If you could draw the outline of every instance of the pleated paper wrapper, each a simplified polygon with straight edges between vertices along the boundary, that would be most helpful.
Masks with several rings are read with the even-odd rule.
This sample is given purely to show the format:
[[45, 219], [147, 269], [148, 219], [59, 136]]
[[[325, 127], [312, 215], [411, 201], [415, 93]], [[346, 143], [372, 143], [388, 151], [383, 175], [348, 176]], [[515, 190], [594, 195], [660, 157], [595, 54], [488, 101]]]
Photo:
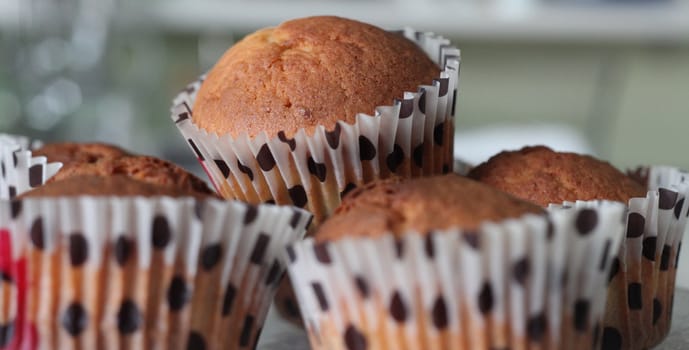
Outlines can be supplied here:
[[251, 139], [245, 133], [236, 138], [228, 134], [220, 135], [202, 130], [193, 123], [192, 113], [196, 94], [203, 82], [203, 77], [188, 86], [173, 102], [172, 118], [210, 178], [217, 191], [225, 198], [235, 198], [254, 203], [268, 202], [293, 205], [307, 209], [314, 214], [314, 223], [319, 223], [337, 207], [343, 194], [356, 187], [375, 179], [388, 177], [395, 174], [407, 177], [435, 174], [452, 171], [454, 128], [454, 109], [459, 78], [460, 53], [447, 39], [430, 33], [416, 32], [407, 28], [403, 34], [418, 45], [443, 69], [437, 79], [419, 87], [418, 91], [404, 93], [403, 99], [395, 101], [393, 105], [377, 107], [374, 116], [359, 113], [354, 124], [340, 122], [330, 131], [319, 125], [313, 135], [308, 135], [304, 129], [299, 130], [293, 139], [288, 139], [283, 132], [270, 139], [264, 132]]
[[46, 157], [33, 157], [30, 149], [39, 143], [23, 136], [3, 134], [0, 134], [0, 200], [8, 200], [33, 188], [40, 186], [51, 177], [56, 174], [63, 164], [60, 163], [48, 163]]
[[614, 260], [610, 278], [609, 292], [605, 318], [601, 335], [601, 349], [611, 350], [620, 349], [648, 349], [662, 342], [670, 330], [676, 277], [682, 237], [686, 229], [689, 204], [686, 200], [689, 190], [689, 174], [673, 167], [663, 166], [652, 166], [641, 171], [642, 179], [649, 188], [646, 198], [634, 198], [629, 201], [625, 233], [618, 256]]
[[310, 341], [313, 349], [580, 349], [591, 348], [595, 339], [595, 330], [602, 320], [608, 273], [622, 237], [624, 206], [617, 202], [579, 203], [574, 210], [553, 212], [549, 217], [532, 215], [497, 223], [486, 223], [476, 232], [449, 230], [427, 234], [409, 233], [397, 240], [390, 234], [377, 238], [344, 238], [333, 242], [317, 243], [312, 239], [295, 243], [287, 249], [288, 272], [295, 289]]
[[255, 206], [233, 201], [178, 199], [166, 197], [59, 197], [55, 198], [31, 198], [20, 201], [0, 201], [0, 247], [2, 251], [0, 290], [0, 349], [252, 349], [260, 332], [275, 290], [284, 272], [284, 266], [278, 258], [286, 245], [302, 238], [311, 215], [298, 208], [265, 205]]

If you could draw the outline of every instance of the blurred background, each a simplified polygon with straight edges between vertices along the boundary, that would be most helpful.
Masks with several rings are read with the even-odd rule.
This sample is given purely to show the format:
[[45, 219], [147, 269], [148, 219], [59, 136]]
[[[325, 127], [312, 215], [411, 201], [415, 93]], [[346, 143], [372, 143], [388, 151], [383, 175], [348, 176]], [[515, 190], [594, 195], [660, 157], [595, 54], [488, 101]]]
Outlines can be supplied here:
[[[558, 149], [592, 153], [624, 168], [640, 164], [663, 163], [688, 168], [689, 132], [689, 0], [378, 0], [374, 1], [316, 0], [0, 0], [0, 132], [25, 134], [48, 141], [58, 140], [101, 141], [115, 143], [137, 152], [156, 155], [178, 163], [197, 173], [201, 171], [168, 116], [173, 95], [209, 68], [229, 46], [257, 28], [275, 25], [286, 19], [319, 14], [333, 14], [361, 20], [389, 29], [407, 27], [444, 34], [461, 48], [463, 56], [458, 106], [456, 155], [470, 162], [478, 162], [503, 149], [543, 143]], [[689, 286], [689, 275], [685, 275], [679, 282]]]

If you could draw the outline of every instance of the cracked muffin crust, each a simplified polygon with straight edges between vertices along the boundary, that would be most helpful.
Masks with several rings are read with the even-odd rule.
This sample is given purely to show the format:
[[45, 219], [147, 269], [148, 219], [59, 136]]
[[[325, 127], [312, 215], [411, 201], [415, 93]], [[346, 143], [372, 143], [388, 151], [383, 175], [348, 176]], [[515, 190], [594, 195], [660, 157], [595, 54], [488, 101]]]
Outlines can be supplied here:
[[476, 230], [484, 221], [499, 221], [505, 219], [519, 217], [527, 213], [542, 214], [543, 209], [535, 205], [518, 199], [480, 183], [455, 174], [405, 180], [396, 178], [375, 182], [354, 190], [344, 198], [342, 204], [329, 219], [320, 226], [315, 236], [318, 241], [334, 240], [344, 236], [376, 236], [390, 232], [398, 236], [410, 231], [424, 233], [434, 230], [456, 227], [468, 230]]
[[627, 203], [631, 197], [646, 197], [646, 188], [608, 163], [589, 156], [564, 152], [556, 152], [545, 146], [532, 146], [516, 151], [502, 152], [470, 171], [469, 177], [521, 198], [545, 207], [551, 203], [561, 203], [565, 201], [588, 200], [609, 200]]
[[209, 197], [211, 195], [205, 195], [193, 190], [177, 187], [154, 184], [137, 180], [123, 175], [114, 175], [106, 177], [91, 175], [77, 175], [58, 181], [54, 181], [25, 193], [18, 198], [45, 197], [65, 197], [86, 195], [95, 196], [143, 196], [147, 197], [158, 196], [182, 197], [189, 196], [200, 198]]
[[383, 30], [371, 25], [339, 17], [321, 16], [287, 21], [277, 27], [260, 30], [248, 36], [228, 50], [209, 73], [201, 87], [194, 105], [193, 122], [202, 129], [220, 134], [230, 133], [234, 138], [245, 132], [252, 138], [264, 130], [269, 137], [274, 137], [282, 130], [289, 139], [302, 127], [311, 135], [318, 124], [329, 130], [340, 120], [353, 124], [357, 113], [373, 114], [376, 106], [391, 104], [396, 97], [401, 98], [404, 91], [416, 91], [419, 84], [431, 84], [439, 75], [439, 68], [421, 49], [401, 35]]

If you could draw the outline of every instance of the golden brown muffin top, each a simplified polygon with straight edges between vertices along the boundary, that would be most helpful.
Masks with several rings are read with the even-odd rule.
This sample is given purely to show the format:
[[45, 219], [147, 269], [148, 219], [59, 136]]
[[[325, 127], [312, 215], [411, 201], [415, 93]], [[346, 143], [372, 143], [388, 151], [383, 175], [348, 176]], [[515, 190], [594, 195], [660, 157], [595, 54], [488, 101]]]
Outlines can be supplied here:
[[371, 25], [347, 19], [329, 16], [297, 19], [285, 22], [277, 27], [260, 30], [246, 37], [228, 50], [209, 73], [198, 93], [193, 110], [193, 122], [202, 129], [220, 134], [228, 133], [235, 137], [246, 131], [251, 138], [264, 130], [270, 138], [282, 131], [290, 138], [303, 127], [310, 136], [318, 124], [330, 131], [339, 120], [353, 124], [357, 113], [373, 114], [376, 106], [392, 104], [395, 97], [402, 97], [404, 91], [418, 91], [418, 85], [429, 84], [439, 76], [439, 68], [419, 47], [401, 35], [385, 31]]
[[457, 227], [467, 230], [476, 230], [484, 221], [498, 221], [510, 218], [516, 218], [528, 213], [540, 214], [544, 212], [542, 208], [527, 202], [520, 200], [480, 183], [455, 174], [448, 174], [440, 176], [403, 180], [396, 178], [374, 182], [353, 191], [343, 199], [341, 206], [335, 210], [334, 214], [320, 226], [315, 236], [318, 241], [334, 240], [346, 236], [376, 236], [389, 232], [399, 236], [409, 231], [425, 233], [435, 230]]
[[32, 151], [32, 156], [45, 156], [49, 162], [59, 162], [63, 163], [63, 167], [68, 167], [73, 164], [94, 163], [101, 159], [110, 159], [130, 155], [128, 152], [116, 146], [102, 143], [82, 143], [62, 142], [60, 143], [54, 143], [46, 144], [39, 148]]
[[526, 147], [517, 151], [502, 152], [472, 170], [468, 176], [513, 195], [545, 207], [552, 202], [558, 204], [564, 201], [589, 200], [609, 200], [627, 203], [631, 197], [646, 197], [646, 188], [621, 172], [608, 163], [589, 156], [572, 153], [556, 152], [544, 146]]
[[105, 177], [117, 175], [123, 175], [139, 181], [161, 186], [176, 187], [183, 191], [192, 191], [207, 195], [214, 194], [203, 181], [175, 164], [150, 156], [124, 156], [118, 158], [104, 159], [91, 163], [76, 164], [67, 168], [61, 169], [49, 182], [57, 182], [77, 176], [89, 175]]
[[19, 198], [44, 197], [81, 196], [83, 195], [98, 196], [143, 196], [147, 197], [156, 196], [187, 197], [205, 198], [210, 196], [202, 194], [196, 191], [172, 186], [165, 186], [141, 181], [122, 175], [105, 176], [83, 175], [70, 177], [59, 181], [51, 182], [20, 195]]

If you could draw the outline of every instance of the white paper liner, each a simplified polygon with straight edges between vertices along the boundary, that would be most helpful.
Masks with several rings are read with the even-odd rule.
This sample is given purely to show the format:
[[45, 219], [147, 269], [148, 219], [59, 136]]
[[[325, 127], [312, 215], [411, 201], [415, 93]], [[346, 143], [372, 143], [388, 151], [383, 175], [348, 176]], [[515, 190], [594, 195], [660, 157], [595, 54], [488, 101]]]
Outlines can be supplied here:
[[12, 134], [0, 133], [0, 147], [4, 144], [14, 144], [19, 146], [23, 150], [29, 150], [37, 148], [42, 145], [42, 141], [31, 138], [27, 136], [19, 135]]
[[390, 106], [376, 107], [375, 115], [357, 114], [355, 124], [340, 123], [331, 131], [319, 125], [313, 135], [307, 135], [304, 129], [299, 130], [293, 139], [288, 139], [282, 134], [270, 139], [264, 132], [251, 139], [244, 133], [235, 139], [228, 134], [222, 135], [207, 132], [194, 125], [191, 118], [196, 93], [203, 81], [203, 77], [191, 84], [174, 99], [172, 110], [172, 117], [220, 194], [227, 198], [235, 198], [254, 203], [267, 202], [293, 205], [307, 209], [314, 214], [314, 222], [318, 223], [339, 205], [341, 195], [354, 187], [375, 179], [387, 177], [393, 173], [407, 177], [434, 174], [451, 171], [454, 139], [454, 112], [460, 63], [460, 51], [450, 45], [449, 40], [431, 33], [422, 33], [407, 29], [403, 34], [416, 43], [443, 68], [438, 79], [430, 85], [419, 86], [419, 92], [406, 92], [403, 99]]
[[26, 148], [37, 143], [29, 140], [28, 138], [19, 136], [0, 135], [0, 200], [12, 199], [16, 196], [43, 184], [51, 177], [57, 173], [63, 164], [56, 162], [48, 163], [46, 157], [32, 157], [32, 152]]
[[391, 235], [375, 238], [343, 238], [338, 241], [318, 244], [311, 239], [295, 243], [287, 249], [288, 272], [295, 289], [313, 349], [323, 349], [578, 349], [591, 347], [595, 325], [600, 322], [605, 302], [608, 272], [622, 236], [624, 206], [617, 202], [579, 203], [575, 210], [553, 212], [550, 217], [532, 215], [499, 223], [486, 223], [475, 233], [456, 230], [439, 231], [427, 236], [411, 233], [398, 240]]
[[[0, 201], [0, 229], [10, 236], [13, 266], [25, 264], [25, 270], [17, 275], [5, 274], [9, 279], [0, 284], [0, 331], [16, 314], [25, 316], [24, 324], [13, 324], [14, 329], [28, 329], [5, 340], [10, 348], [69, 349], [252, 349], [258, 336], [275, 290], [284, 272], [284, 266], [279, 258], [285, 245], [302, 238], [311, 215], [302, 209], [267, 205], [254, 206], [232, 201], [132, 197], [65, 197], [61, 198], [32, 198], [14, 202]], [[24, 275], [29, 281], [28, 289], [17, 292], [11, 279]], [[18, 293], [29, 299], [26, 305], [18, 307]]]
[[677, 266], [682, 237], [686, 229], [689, 204], [685, 200], [689, 194], [689, 174], [673, 167], [663, 166], [654, 166], [647, 169], [649, 191], [645, 198], [634, 198], [629, 201], [628, 206], [629, 213], [626, 221], [625, 238], [622, 242], [619, 254], [615, 259], [610, 282], [606, 316], [601, 335], [601, 349], [648, 349], [660, 343], [670, 330]]

